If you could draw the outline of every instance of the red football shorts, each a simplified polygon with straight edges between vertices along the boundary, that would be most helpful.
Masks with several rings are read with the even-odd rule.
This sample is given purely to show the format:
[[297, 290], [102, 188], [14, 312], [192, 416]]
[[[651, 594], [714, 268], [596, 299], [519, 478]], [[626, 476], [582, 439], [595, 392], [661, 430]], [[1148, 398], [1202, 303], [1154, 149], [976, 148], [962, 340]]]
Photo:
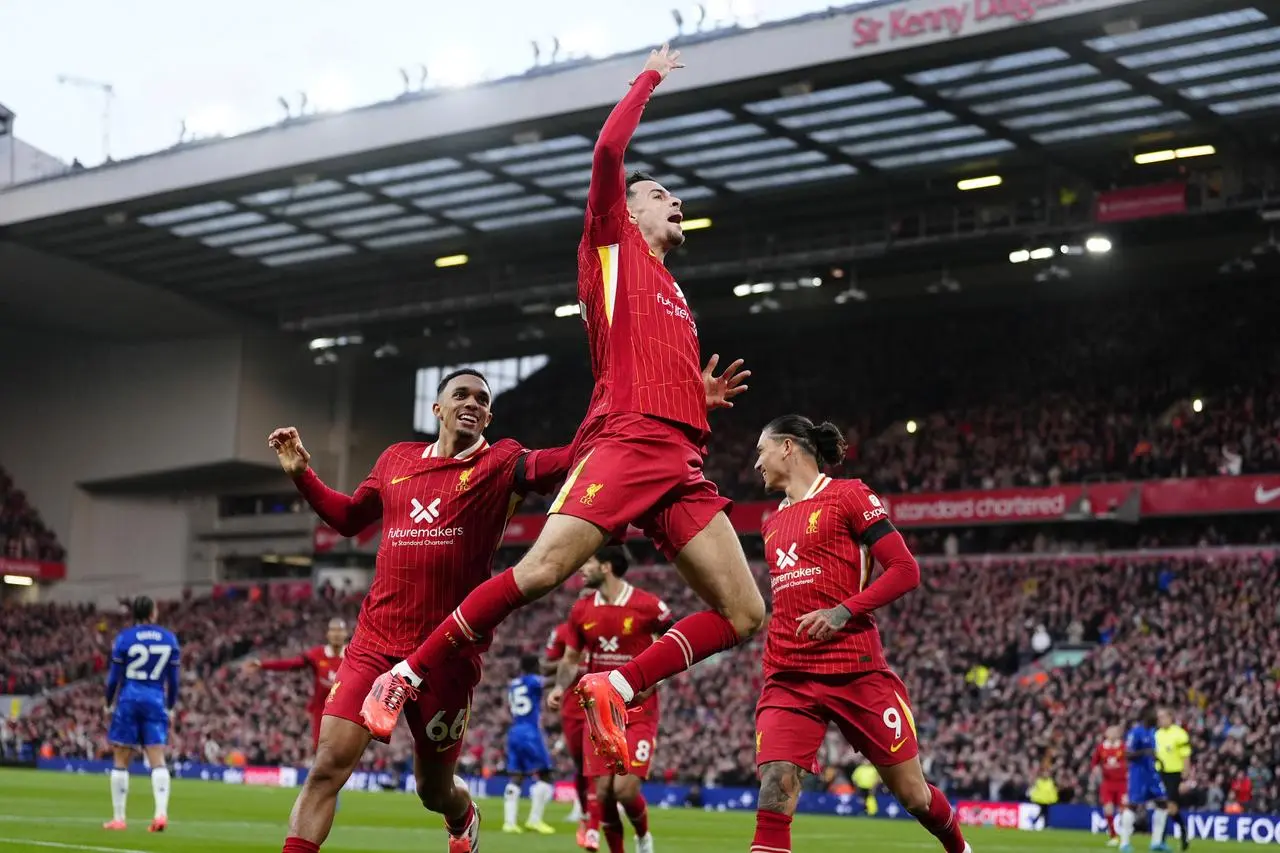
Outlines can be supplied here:
[[566, 747], [576, 767], [580, 770], [584, 767], [584, 742], [586, 738], [586, 721], [585, 714], [575, 696], [568, 694], [562, 708], [562, 729]]
[[1103, 806], [1110, 805], [1118, 809], [1128, 806], [1128, 795], [1127, 782], [1109, 783], [1103, 782], [1099, 790], [1099, 805]]
[[663, 419], [627, 412], [604, 415], [584, 423], [575, 438], [575, 465], [548, 513], [571, 515], [593, 523], [621, 541], [629, 525], [638, 526], [671, 561], [721, 511], [727, 512], [733, 503], [719, 494], [715, 486], [703, 476], [701, 441], [692, 429]]
[[[479, 657], [455, 656], [449, 659], [440, 677], [432, 673], [433, 690], [422, 690], [417, 701], [406, 705], [403, 713], [414, 742], [416, 757], [427, 763], [456, 763], [461, 755], [474, 688], [480, 680], [482, 672]], [[349, 645], [346, 651], [324, 708], [324, 714], [338, 717], [364, 726], [360, 713], [362, 704], [375, 679], [402, 660]]]
[[878, 670], [847, 675], [817, 676], [801, 673], [777, 673], [767, 677], [757, 707], [757, 765], [778, 761], [785, 761], [815, 772], [817, 753], [830, 723], [834, 723], [851, 746], [877, 767], [891, 766], [918, 756], [918, 746], [914, 720], [905, 686], [892, 671]]
[[[659, 726], [659, 719], [650, 715], [628, 721], [626, 732], [628, 745], [627, 765], [629, 774], [646, 781], [649, 777]], [[589, 778], [614, 775], [612, 769], [597, 754], [594, 746], [584, 726], [583, 745], [585, 756], [583, 775]]]

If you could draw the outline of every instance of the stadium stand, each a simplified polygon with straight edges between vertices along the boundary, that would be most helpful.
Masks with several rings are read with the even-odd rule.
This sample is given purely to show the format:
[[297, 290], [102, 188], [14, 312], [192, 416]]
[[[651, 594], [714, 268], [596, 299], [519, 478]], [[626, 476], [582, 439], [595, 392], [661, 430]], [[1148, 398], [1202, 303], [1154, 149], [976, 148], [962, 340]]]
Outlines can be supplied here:
[[[1002, 556], [926, 560], [922, 586], [881, 619], [892, 664], [900, 670], [916, 704], [930, 772], [961, 797], [1020, 800], [1035, 769], [1048, 762], [1065, 799], [1089, 799], [1088, 755], [1105, 724], [1128, 723], [1145, 703], [1158, 702], [1173, 708], [1191, 734], [1196, 752], [1194, 799], [1221, 804], [1238, 779], [1251, 781], [1254, 809], [1280, 808], [1280, 783], [1271, 770], [1280, 760], [1280, 706], [1274, 701], [1280, 679], [1280, 560], [1272, 549], [1201, 549], [1144, 555]], [[273, 676], [264, 691], [228, 663], [251, 649], [265, 653], [305, 646], [332, 614], [351, 616], [356, 601], [323, 596], [302, 603], [261, 598], [196, 599], [165, 608], [191, 659], [175, 728], [176, 755], [231, 765], [305, 761], [309, 740], [304, 706], [309, 687], [303, 675]], [[753, 777], [753, 703], [759, 687], [759, 639], [666, 686], [657, 775], [710, 785], [749, 784]], [[476, 698], [464, 767], [480, 774], [501, 771], [507, 714], [503, 691], [522, 651], [535, 650], [572, 603], [573, 590], [561, 590], [544, 606], [524, 610], [503, 628], [488, 659], [486, 678]], [[56, 694], [17, 724], [17, 737], [36, 750], [72, 758], [102, 755], [106, 749], [99, 717], [101, 682], [92, 678]], [[1036, 674], [1030, 637], [1042, 624], [1056, 646], [1098, 644], [1082, 663]], [[633, 581], [661, 593], [678, 613], [693, 607], [692, 595], [662, 567], [637, 567]], [[369, 767], [405, 769], [408, 740], [397, 736], [389, 749], [371, 750]], [[91, 631], [104, 619], [100, 614], [62, 612], [68, 630]], [[824, 756], [841, 775], [851, 770], [856, 758], [836, 743]]]
[[0, 557], [58, 562], [65, 558], [65, 552], [53, 531], [46, 528], [37, 510], [30, 505], [23, 491], [17, 488], [8, 472], [0, 465]]

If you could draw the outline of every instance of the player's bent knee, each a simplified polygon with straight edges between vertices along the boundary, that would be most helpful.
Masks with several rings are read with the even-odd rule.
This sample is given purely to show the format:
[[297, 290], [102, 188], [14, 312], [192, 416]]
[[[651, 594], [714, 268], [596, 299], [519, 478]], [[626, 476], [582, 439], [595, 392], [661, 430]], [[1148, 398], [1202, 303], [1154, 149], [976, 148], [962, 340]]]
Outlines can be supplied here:
[[929, 813], [931, 801], [931, 794], [927, 784], [922, 780], [917, 783], [912, 783], [903, 787], [901, 791], [895, 792], [896, 797], [903, 808], [913, 815], [917, 816]]
[[787, 814], [793, 814], [799, 798], [801, 783], [800, 768], [788, 762], [779, 761], [765, 764], [761, 769], [761, 786], [759, 800], [759, 809]]
[[739, 637], [744, 640], [748, 639], [756, 634], [762, 627], [765, 621], [766, 609], [763, 598], [758, 589], [752, 585], [750, 593], [743, 598], [747, 599], [740, 608], [736, 608], [734, 613], [729, 614], [728, 617]]

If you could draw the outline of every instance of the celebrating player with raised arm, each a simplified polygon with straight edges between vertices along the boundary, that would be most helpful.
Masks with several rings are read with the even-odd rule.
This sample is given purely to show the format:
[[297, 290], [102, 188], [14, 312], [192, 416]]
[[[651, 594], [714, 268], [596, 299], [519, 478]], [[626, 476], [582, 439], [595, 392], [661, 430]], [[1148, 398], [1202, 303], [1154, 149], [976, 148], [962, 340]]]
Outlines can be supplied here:
[[[783, 853], [791, 850], [790, 828], [799, 797], [801, 774], [813, 769], [829, 723], [834, 723], [851, 746], [875, 765], [882, 780], [906, 810], [940, 841], [946, 853], [971, 851], [961, 834], [958, 818], [943, 793], [926, 781], [918, 756], [916, 728], [905, 687], [886, 662], [873, 612], [917, 588], [920, 568], [878, 497], [860, 480], [835, 480], [821, 473], [820, 466], [840, 462], [846, 447], [840, 430], [827, 422], [817, 427], [807, 418], [792, 414], [773, 420], [760, 435], [756, 466], [768, 491], [785, 493], [785, 500], [762, 527], [774, 606], [764, 654], [765, 683], [757, 707], [756, 752], [761, 784], [753, 853]], [[876, 580], [870, 579], [875, 563], [885, 569]]]
[[[320, 518], [343, 535], [355, 536], [381, 517], [383, 529], [372, 583], [325, 705], [316, 757], [294, 807], [283, 853], [316, 853], [331, 829], [338, 794], [372, 738], [362, 721], [362, 706], [375, 679], [420, 644], [428, 627], [440, 621], [490, 574], [492, 557], [522, 493], [550, 489], [565, 475], [572, 457], [571, 448], [531, 451], [508, 439], [490, 446], [482, 435], [492, 418], [490, 387], [480, 372], [463, 368], [443, 378], [433, 410], [440, 422], [440, 436], [434, 443], [406, 442], [389, 446], [351, 497], [326, 487], [309, 467], [309, 457], [294, 427], [275, 430], [268, 438], [282, 465]], [[479, 817], [467, 790], [453, 775], [463, 744], [473, 690], [482, 675], [479, 654], [486, 646], [476, 645], [470, 655], [456, 655], [440, 667], [441, 678], [422, 694], [402, 683], [378, 695], [376, 700], [405, 710], [415, 748], [414, 767], [418, 795], [425, 808], [444, 815], [451, 853], [473, 853], [478, 843]]]
[[306, 708], [312, 718], [313, 752], [318, 744], [321, 724], [327, 698], [335, 682], [338, 669], [344, 656], [349, 634], [346, 622], [340, 618], [333, 618], [328, 625], [325, 644], [312, 647], [295, 657], [264, 660], [254, 657], [245, 662], [244, 668], [249, 672], [268, 671], [272, 672], [310, 670], [313, 678], [312, 694]]
[[[679, 54], [665, 48], [653, 52], [626, 95], [610, 114], [595, 145], [583, 235], [579, 248], [579, 298], [589, 341], [595, 389], [587, 415], [574, 440], [574, 465], [535, 544], [516, 566], [478, 587], [388, 679], [413, 685], [437, 683], [437, 671], [456, 655], [484, 642], [508, 614], [558, 587], [611, 538], [621, 536], [632, 522], [643, 529], [711, 608], [681, 620], [661, 640], [614, 672], [586, 675], [575, 689], [584, 705], [597, 749], [622, 773], [626, 773], [626, 705], [649, 688], [755, 633], [764, 620], [764, 604], [726, 511], [730, 504], [703, 475], [704, 446], [708, 433], [707, 409], [731, 406], [730, 398], [746, 389], [739, 361], [715, 377], [716, 356], [701, 373], [697, 328], [683, 294], [664, 264], [667, 253], [683, 243], [681, 201], [647, 175], [624, 176], [624, 153], [651, 93], [672, 71], [680, 67]], [[388, 732], [400, 712], [393, 702], [369, 722], [374, 732]]]

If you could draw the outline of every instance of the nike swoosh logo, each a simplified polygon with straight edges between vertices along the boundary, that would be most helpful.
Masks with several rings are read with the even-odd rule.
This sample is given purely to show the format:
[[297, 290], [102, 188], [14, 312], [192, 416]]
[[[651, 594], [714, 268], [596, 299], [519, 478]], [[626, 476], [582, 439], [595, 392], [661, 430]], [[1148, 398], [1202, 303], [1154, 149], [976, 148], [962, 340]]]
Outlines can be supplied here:
[[908, 739], [904, 738], [896, 744], [892, 745], [890, 751], [892, 753], [897, 753], [906, 743]]
[[397, 477], [391, 480], [391, 484], [394, 485], [412, 478], [418, 475], [414, 474], [409, 475]]
[[1259, 484], [1256, 488], [1254, 497], [1257, 504], [1261, 505], [1269, 503], [1280, 497], [1280, 487], [1274, 488], [1269, 490], [1265, 489]]
[[457, 745], [456, 741], [438, 745], [435, 751], [442, 752], [451, 749]]
[[586, 623], [582, 626], [584, 630], [589, 630], [594, 627], [598, 623], [594, 622]]

